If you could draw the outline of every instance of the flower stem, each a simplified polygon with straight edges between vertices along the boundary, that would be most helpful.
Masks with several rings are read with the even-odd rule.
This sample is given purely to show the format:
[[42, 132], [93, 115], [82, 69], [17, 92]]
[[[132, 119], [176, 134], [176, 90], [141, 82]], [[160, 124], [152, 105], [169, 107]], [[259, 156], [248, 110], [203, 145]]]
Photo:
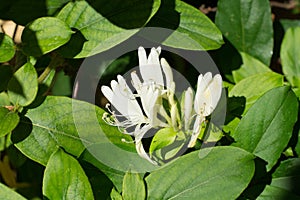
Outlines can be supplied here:
[[42, 74], [38, 77], [38, 82], [39, 84], [43, 83], [43, 82], [47, 77], [51, 71], [51, 70], [56, 68], [58, 66], [62, 64], [64, 60], [60, 57], [59, 58], [56, 54], [51, 60], [49, 64], [45, 69]]

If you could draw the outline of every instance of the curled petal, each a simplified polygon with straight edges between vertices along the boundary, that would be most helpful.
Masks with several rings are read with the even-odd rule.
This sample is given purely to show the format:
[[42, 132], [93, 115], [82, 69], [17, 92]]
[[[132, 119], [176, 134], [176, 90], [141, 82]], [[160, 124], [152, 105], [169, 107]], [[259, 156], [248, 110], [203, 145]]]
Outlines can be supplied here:
[[[164, 74], [165, 74], [166, 82], [167, 89], [172, 89], [173, 77], [172, 69], [171, 68], [167, 61], [163, 58], [161, 60], [161, 64]], [[171, 90], [171, 91], [175, 92], [172, 90]]]
[[188, 148], [191, 148], [195, 146], [196, 142], [201, 130], [201, 124], [204, 122], [205, 118], [205, 117], [198, 115], [196, 118], [194, 125], [193, 132], [188, 145]]

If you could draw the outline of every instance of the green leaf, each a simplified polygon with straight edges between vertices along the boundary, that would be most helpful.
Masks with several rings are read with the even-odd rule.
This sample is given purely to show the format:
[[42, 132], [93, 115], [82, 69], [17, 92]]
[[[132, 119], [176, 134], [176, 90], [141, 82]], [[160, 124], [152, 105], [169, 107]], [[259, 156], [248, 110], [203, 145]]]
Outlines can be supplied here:
[[279, 20], [283, 27], [286, 32], [289, 28], [294, 27], [300, 27], [300, 20], [295, 20], [285, 19], [281, 19]]
[[283, 199], [281, 200], [288, 199], [300, 199], [300, 196], [296, 195], [293, 194], [288, 191], [281, 188], [276, 187], [267, 185], [266, 186], [263, 192], [257, 198], [257, 200], [270, 200]]
[[272, 179], [271, 186], [283, 189], [290, 192], [291, 193], [300, 197], [300, 193], [297, 187], [295, 187], [297, 184], [300, 178], [300, 158], [292, 158], [281, 162], [279, 166], [272, 175]]
[[8, 95], [10, 99], [11, 102], [15, 105], [26, 106], [33, 102], [36, 96], [38, 89], [37, 73], [33, 65], [29, 63], [26, 63], [26, 64], [16, 71], [11, 79], [8, 84]]
[[10, 105], [9, 97], [8, 96], [6, 92], [1, 92], [0, 95], [0, 106], [6, 106]]
[[[165, 45], [177, 48], [192, 50], [207, 50], [216, 49], [220, 47], [223, 43], [222, 35], [220, 31], [211, 20], [197, 9], [190, 5], [184, 2], [179, 0], [173, 1], [169, 1], [163, 0], [160, 8], [158, 11], [147, 25], [149, 27], [158, 27], [162, 29], [158, 30], [153, 29], [153, 33], [149, 34], [143, 34], [142, 36], [157, 42], [161, 43], [161, 42]], [[160, 31], [160, 35], [154, 33], [154, 32]]]
[[34, 20], [33, 22], [26, 26], [22, 34], [22, 45], [23, 43], [22, 49], [25, 54], [33, 56], [40, 56], [56, 49], [69, 41], [73, 32], [69, 27], [64, 21], [54, 17], [44, 17]]
[[130, 200], [145, 199], [146, 196], [146, 192], [144, 182], [141, 176], [137, 173], [133, 173], [127, 172], [124, 177], [123, 183], [123, 187], [122, 194], [124, 200]]
[[7, 89], [7, 87], [8, 83], [11, 78], [13, 74], [12, 69], [10, 66], [5, 65], [1, 65], [0, 68], [0, 81], [1, 79], [0, 86], [0, 92]]
[[201, 199], [236, 199], [248, 185], [254, 173], [254, 159], [253, 155], [239, 148], [224, 146], [218, 146], [220, 147], [207, 148], [187, 154], [168, 164], [164, 167], [151, 173], [146, 179], [148, 191], [148, 199], [197, 199], [201, 196]]
[[150, 150], [149, 151], [150, 155], [155, 151], [160, 149], [171, 144], [175, 141], [177, 133], [175, 132], [173, 128], [163, 128], [156, 132], [156, 133], [153, 138], [150, 146]]
[[224, 35], [233, 45], [236, 48], [241, 52], [247, 53], [249, 55], [259, 60], [266, 65], [269, 66], [272, 54], [273, 48], [273, 31], [270, 5], [268, 0], [218, 0], [218, 10], [216, 16], [216, 23]]
[[10, 132], [16, 127], [19, 122], [19, 118], [18, 113], [13, 112], [3, 107], [0, 107], [0, 137], [2, 137]]
[[257, 74], [246, 78], [237, 83], [232, 89], [229, 94], [230, 97], [234, 97], [232, 96], [239, 97], [244, 96], [246, 99], [246, 107], [244, 113], [251, 107], [256, 100], [266, 92], [271, 89], [276, 87], [283, 86], [283, 76], [279, 74], [272, 72], [266, 72], [268, 73]]
[[264, 64], [258, 60], [251, 56], [245, 53], [241, 52], [242, 59], [243, 61], [243, 65], [237, 70], [232, 71], [234, 80], [236, 83], [238, 82], [245, 78], [249, 77], [249, 76], [261, 73], [271, 72], [272, 70], [269, 68]]
[[266, 93], [260, 98], [255, 103], [241, 120], [234, 133], [234, 138], [236, 142], [234, 145], [242, 148], [252, 153], [268, 162], [267, 167], [268, 172], [276, 163], [281, 154], [287, 145], [292, 135], [293, 127], [297, 119], [298, 105], [298, 101], [294, 93], [287, 86], [272, 89]]
[[300, 27], [294, 27], [296, 28], [291, 28], [287, 30], [283, 39], [280, 52], [280, 56], [282, 64], [282, 69], [285, 76], [292, 86], [299, 87], [300, 87], [300, 69], [299, 71], [300, 65], [300, 60], [298, 59], [300, 48]]
[[0, 63], [9, 61], [10, 60], [14, 57], [15, 53], [14, 43], [12, 39], [8, 36], [3, 33], [0, 33]]
[[123, 200], [121, 194], [117, 192], [115, 188], [113, 188], [111, 192], [110, 197], [112, 200]]
[[[97, 11], [85, 1], [70, 2], [61, 10], [57, 16], [61, 20], [66, 22], [69, 26], [77, 30], [77, 32], [68, 44], [59, 49], [61, 54], [67, 57], [81, 58], [93, 55], [109, 49], [126, 40], [138, 31], [140, 27], [144, 25], [148, 20], [157, 10], [160, 4], [158, 0], [150, 1], [144, 1], [140, 0], [138, 1], [119, 1], [109, 4], [105, 1], [95, 2]], [[120, 3], [115, 5], [118, 2]]]
[[26, 200], [26, 198], [25, 198], [11, 189], [12, 188], [9, 188], [1, 183], [0, 184], [0, 199], [7, 200]]
[[59, 149], [52, 154], [47, 165], [44, 173], [43, 186], [43, 195], [50, 199], [64, 199], [68, 200], [79, 199], [94, 199], [92, 190], [89, 182], [87, 177], [84, 172], [77, 160], [71, 156], [63, 152], [63, 151]]
[[[76, 127], [73, 120], [72, 99], [65, 97], [56, 97], [48, 96], [40, 106], [27, 112], [26, 117], [20, 120], [20, 123], [14, 132], [13, 131], [12, 139], [18, 149], [29, 158], [44, 165], [46, 165], [50, 156], [57, 148], [57, 146], [61, 146], [69, 153], [78, 157], [83, 152], [84, 148], [80, 138], [77, 133]], [[74, 101], [73, 103], [81, 104], [84, 108], [84, 102]], [[91, 143], [93, 141], [85, 141]], [[82, 121], [84, 121], [83, 117]]]

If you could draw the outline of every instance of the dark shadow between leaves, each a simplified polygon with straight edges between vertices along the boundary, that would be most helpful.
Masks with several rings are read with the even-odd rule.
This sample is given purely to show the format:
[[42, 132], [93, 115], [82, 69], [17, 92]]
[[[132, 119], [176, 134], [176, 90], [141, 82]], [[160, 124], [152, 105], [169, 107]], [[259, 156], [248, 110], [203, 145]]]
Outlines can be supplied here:
[[[12, 78], [13, 74], [11, 67], [7, 65], [4, 65], [0, 66], [0, 92], [2, 92], [2, 91], [7, 89], [7, 86], [10, 79]], [[0, 42], [1, 44], [1, 40], [0, 38]], [[1, 38], [1, 34], [0, 36]]]
[[255, 172], [253, 176], [251, 181], [248, 186], [243, 192], [238, 199], [238, 200], [247, 199], [256, 199], [262, 192], [266, 186], [266, 185], [271, 183], [271, 177], [270, 173], [267, 173], [266, 166], [267, 164], [268, 163], [258, 157], [257, 157], [254, 159], [255, 163]]
[[76, 32], [74, 34], [73, 33], [69, 41], [65, 44], [57, 49], [57, 52], [62, 56], [68, 58], [72, 58], [79, 54], [82, 50], [85, 42], [88, 41], [80, 31], [74, 28], [71, 29]]
[[43, 55], [43, 53], [39, 45], [36, 35], [36, 33], [28, 28], [25, 28], [22, 34], [22, 41], [21, 48], [23, 52], [27, 55], [34, 56], [38, 57]]
[[246, 102], [246, 98], [242, 96], [240, 97], [229, 97], [227, 100], [227, 114], [225, 122], [225, 124], [227, 124], [231, 121], [236, 117], [241, 118], [241, 116], [244, 111]]
[[29, 118], [25, 116], [21, 116], [20, 118], [20, 122], [14, 130], [12, 131], [11, 140], [14, 144], [18, 143], [22, 141], [28, 137], [32, 131], [33, 127], [32, 122]]

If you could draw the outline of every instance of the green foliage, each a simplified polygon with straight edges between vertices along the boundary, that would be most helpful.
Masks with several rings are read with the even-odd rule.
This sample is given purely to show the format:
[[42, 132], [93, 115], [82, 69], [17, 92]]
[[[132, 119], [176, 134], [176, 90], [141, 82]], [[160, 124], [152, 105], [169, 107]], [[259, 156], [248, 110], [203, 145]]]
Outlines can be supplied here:
[[[178, 159], [166, 166], [158, 170], [151, 173], [146, 179], [148, 191], [148, 199], [195, 199], [200, 196], [204, 199], [217, 199], [221, 197], [224, 199], [236, 199], [239, 195], [248, 184], [252, 177], [254, 172], [254, 167], [253, 156], [252, 154], [240, 149], [231, 147], [215, 147], [205, 149], [191, 153]], [[216, 187], [218, 192], [216, 194]]]
[[13, 43], [12, 39], [8, 36], [2, 33], [0, 33], [0, 63], [3, 62], [10, 61], [8, 60], [12, 59], [15, 53], [14, 43]]
[[[300, 25], [299, 20], [286, 20], [276, 13], [276, 20], [272, 21], [269, 0], [217, 0], [217, 8], [199, 7], [198, 2], [175, 0], [130, 0], [126, 1], [84, 0], [77, 1], [63, 0], [16, 0], [1, 2], [0, 8], [0, 199], [113, 199], [117, 200], [176, 199], [300, 199], [300, 194], [297, 185], [299, 181], [300, 131], [299, 107], [300, 91]], [[195, 99], [186, 92], [179, 105], [177, 99], [170, 99], [164, 90], [162, 99], [153, 106], [163, 105], [159, 118], [167, 120], [161, 124], [142, 134], [142, 146], [138, 145], [137, 135], [126, 134], [153, 123], [150, 112], [143, 110], [149, 121], [123, 116], [141, 122], [132, 127], [129, 120], [122, 123], [122, 113], [114, 113], [113, 106], [105, 108], [107, 101], [101, 93], [101, 86], [109, 84], [119, 74], [123, 74], [138, 64], [136, 49], [140, 46], [148, 47], [162, 47], [161, 57], [165, 57], [174, 71], [174, 78], [185, 77], [193, 90], [199, 73], [192, 69], [189, 57], [196, 57], [202, 61], [199, 52], [207, 49], [213, 60], [198, 66], [203, 74], [208, 71], [222, 74], [224, 91], [215, 112], [204, 118], [194, 147], [188, 148], [188, 140], [196, 129], [195, 123], [197, 115], [193, 105], [190, 120], [185, 121], [187, 109], [184, 104]], [[12, 33], [5, 28], [5, 19], [18, 23]], [[133, 98], [137, 97], [139, 105], [145, 103], [138, 91], [133, 91]], [[113, 61], [108, 60], [112, 52], [120, 55]], [[220, 72], [211, 68], [213, 61], [218, 64]], [[214, 90], [209, 90], [202, 97], [214, 95]], [[169, 77], [163, 67], [165, 83]], [[181, 59], [175, 52], [184, 52]], [[175, 115], [171, 107], [180, 110]], [[179, 125], [174, 128], [170, 126], [170, 122]], [[181, 92], [175, 90], [175, 96], [180, 96]], [[132, 52], [122, 55], [127, 48]], [[181, 88], [181, 82], [176, 84], [176, 89]], [[205, 11], [216, 11], [216, 15], [209, 13]], [[20, 24], [26, 28], [21, 33]], [[153, 102], [150, 96], [145, 101]], [[82, 68], [87, 62], [87, 70]], [[17, 35], [21, 35], [20, 43]]]
[[270, 5], [268, 0], [250, 0], [252, 1], [244, 0], [229, 0], [218, 0], [218, 11], [216, 17], [216, 23], [224, 35], [233, 45], [238, 51], [246, 53], [255, 58], [256, 58], [266, 65], [269, 65], [272, 54], [273, 46], [273, 34]]
[[62, 197], [66, 199], [86, 199], [88, 200], [93, 199], [93, 193], [89, 182], [87, 177], [84, 172], [77, 160], [71, 156], [63, 152], [63, 151], [59, 149], [52, 154], [47, 164], [44, 175], [43, 184], [43, 194], [49, 199], [58, 199]]
[[295, 95], [288, 86], [275, 88], [266, 93], [260, 98], [253, 105], [242, 119], [235, 130], [234, 137], [236, 141], [234, 145], [242, 148], [252, 153], [268, 162], [267, 167], [267, 171], [271, 170], [287, 145], [292, 135], [293, 127], [297, 119], [298, 107], [298, 102]]

